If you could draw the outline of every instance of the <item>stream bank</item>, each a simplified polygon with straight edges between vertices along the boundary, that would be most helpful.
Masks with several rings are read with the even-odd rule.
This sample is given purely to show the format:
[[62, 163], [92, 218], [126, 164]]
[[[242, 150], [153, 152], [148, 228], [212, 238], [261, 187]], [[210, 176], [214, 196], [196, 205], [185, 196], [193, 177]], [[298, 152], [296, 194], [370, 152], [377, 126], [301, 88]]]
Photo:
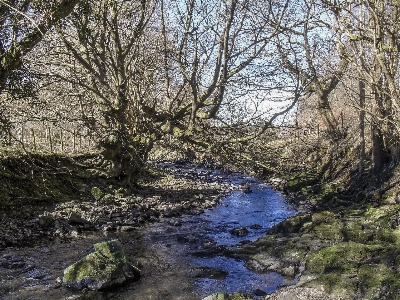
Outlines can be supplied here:
[[[133, 194], [127, 196], [122, 193], [106, 194], [99, 186], [87, 186], [93, 197], [85, 201], [72, 200], [35, 211], [26, 209], [2, 216], [2, 248], [0, 256], [0, 298], [5, 299], [192, 299], [199, 299], [216, 291], [233, 292], [242, 288], [259, 298], [283, 285], [291, 284], [294, 278], [287, 280], [277, 273], [263, 274], [254, 274], [244, 267], [238, 255], [238, 249], [264, 235], [269, 228], [295, 212], [270, 188], [252, 178], [244, 177], [237, 174], [224, 174], [210, 170], [181, 165], [173, 166], [164, 166], [171, 173], [160, 180], [144, 185]], [[78, 292], [61, 286], [62, 271], [69, 265], [91, 252], [93, 243], [117, 238], [123, 243], [129, 258], [142, 267], [142, 275], [139, 281], [129, 283], [123, 287], [97, 292], [85, 290]], [[238, 282], [248, 278], [250, 282], [242, 286]], [[261, 202], [250, 201], [248, 197], [258, 198]], [[269, 204], [264, 203], [263, 198], [270, 198]], [[228, 207], [233, 210], [222, 211]]]
[[[150, 181], [132, 194], [127, 196], [121, 190], [109, 195], [99, 186], [89, 185], [85, 187], [92, 196], [85, 201], [73, 200], [40, 209], [31, 210], [27, 206], [1, 218], [0, 289], [0, 299], [41, 299], [45, 298], [62, 299], [199, 299], [218, 290], [228, 293], [245, 288], [256, 299], [398, 299], [399, 241], [400, 207], [398, 203], [398, 193], [391, 192], [383, 193], [375, 201], [343, 206], [344, 201], [340, 193], [334, 192], [336, 205], [327, 211], [326, 194], [312, 193], [311, 189], [318, 189], [314, 184], [302, 189], [303, 195], [295, 193], [303, 211], [285, 220], [289, 215], [278, 217], [264, 224], [251, 222], [239, 227], [238, 220], [229, 220], [229, 215], [225, 217], [227, 223], [215, 224], [203, 219], [201, 226], [193, 220], [197, 218], [213, 219], [212, 214], [224, 207], [224, 195], [235, 195], [233, 205], [246, 202], [248, 188], [253, 189], [253, 196], [257, 194], [252, 184], [261, 184], [245, 177], [235, 178], [230, 173], [231, 182], [226, 180], [215, 171], [181, 165], [169, 170], [169, 175], [163, 175], [161, 179]], [[85, 290], [79, 292], [63, 287], [60, 282], [63, 270], [69, 265], [91, 252], [93, 243], [116, 238], [123, 243], [130, 259], [143, 267], [141, 279], [118, 288], [97, 292]], [[251, 282], [247, 287], [229, 283], [232, 270], [236, 268], [238, 277], [246, 278], [255, 273], [258, 280], [265, 276], [260, 286]], [[265, 193], [277, 193], [267, 186], [261, 186]], [[219, 235], [221, 242], [209, 237], [209, 233]], [[318, 190], [332, 190], [328, 185]], [[226, 236], [234, 242], [223, 242]], [[296, 282], [295, 286], [281, 287]], [[244, 181], [246, 186], [236, 184]], [[253, 209], [257, 214], [262, 209]], [[323, 205], [317, 207], [318, 200]], [[226, 270], [227, 264], [232, 269]]]
[[299, 282], [294, 287], [286, 288], [271, 295], [265, 299], [278, 299], [294, 289], [299, 292], [305, 288], [324, 291], [340, 299], [400, 299], [400, 191], [398, 187], [400, 176], [398, 167], [376, 177], [366, 173], [365, 177], [349, 178], [347, 173], [340, 176], [321, 179], [308, 175], [300, 174], [282, 181], [281, 186], [293, 201], [308, 209], [274, 226], [266, 235], [255, 242], [244, 247], [241, 251], [248, 261], [248, 267], [256, 271], [268, 271], [275, 266], [288, 266], [297, 269], [301, 275]]

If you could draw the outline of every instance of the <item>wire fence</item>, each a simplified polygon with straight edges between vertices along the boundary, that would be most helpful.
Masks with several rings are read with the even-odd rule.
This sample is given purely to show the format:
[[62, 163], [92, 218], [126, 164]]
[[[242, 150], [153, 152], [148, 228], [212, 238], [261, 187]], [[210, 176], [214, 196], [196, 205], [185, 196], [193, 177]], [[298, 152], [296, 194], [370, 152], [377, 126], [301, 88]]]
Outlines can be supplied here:
[[95, 139], [89, 130], [85, 128], [79, 128], [67, 123], [62, 124], [42, 123], [32, 123], [28, 123], [15, 125], [10, 129], [2, 133], [3, 140], [2, 144], [3, 148], [22, 149], [26, 151], [37, 153], [43, 153], [45, 152], [65, 154], [82, 153], [94, 149], [96, 145]]

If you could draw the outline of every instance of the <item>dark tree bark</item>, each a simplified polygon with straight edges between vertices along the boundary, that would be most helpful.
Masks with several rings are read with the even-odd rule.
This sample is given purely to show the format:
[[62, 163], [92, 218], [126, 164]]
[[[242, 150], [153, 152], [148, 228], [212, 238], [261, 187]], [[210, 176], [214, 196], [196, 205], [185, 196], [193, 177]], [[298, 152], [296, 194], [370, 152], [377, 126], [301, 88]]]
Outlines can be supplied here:
[[382, 101], [382, 96], [377, 88], [373, 86], [373, 91], [375, 103], [372, 109], [372, 116], [373, 118], [371, 122], [371, 133], [372, 151], [373, 171], [377, 174], [381, 172], [384, 168], [385, 164], [387, 160], [387, 153], [384, 140], [384, 133], [382, 128], [382, 124], [381, 120], [384, 118], [383, 113], [382, 107], [383, 105]]

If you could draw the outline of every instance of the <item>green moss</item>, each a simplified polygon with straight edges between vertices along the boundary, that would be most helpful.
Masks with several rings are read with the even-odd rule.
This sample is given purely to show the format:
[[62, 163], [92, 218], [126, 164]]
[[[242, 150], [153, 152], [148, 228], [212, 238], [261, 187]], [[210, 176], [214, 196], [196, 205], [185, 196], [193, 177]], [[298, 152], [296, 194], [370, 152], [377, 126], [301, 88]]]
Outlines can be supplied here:
[[342, 233], [344, 241], [350, 241], [360, 243], [366, 243], [369, 241], [370, 237], [364, 230], [363, 219], [355, 220], [351, 220], [351, 219], [347, 221], [346, 221], [343, 228], [342, 229]]
[[95, 251], [106, 257], [110, 260], [120, 263], [121, 262], [127, 262], [126, 254], [123, 246], [120, 242], [116, 240], [106, 242], [93, 244], [95, 245], [94, 246]]
[[115, 198], [114, 195], [109, 194], [105, 194], [102, 198], [98, 199], [102, 202], [106, 203], [110, 203], [114, 202]]
[[104, 195], [103, 191], [99, 190], [101, 189], [97, 187], [93, 187], [91, 190], [91, 193], [92, 195], [97, 201], [101, 199]]
[[359, 288], [363, 298], [366, 299], [398, 299], [400, 288], [400, 274], [396, 271], [392, 270], [383, 264], [365, 264], [360, 267], [358, 271], [358, 277], [360, 281]]
[[202, 299], [205, 300], [228, 300], [229, 295], [224, 293], [218, 292], [220, 293], [215, 293], [204, 298]]
[[382, 196], [383, 203], [388, 204], [393, 204], [397, 202], [398, 197], [398, 193], [397, 191], [393, 189], [390, 189], [386, 191]]
[[117, 240], [107, 241], [109, 242], [98, 243], [94, 245], [95, 252], [89, 254], [79, 261], [67, 268], [64, 272], [64, 276], [63, 280], [66, 285], [78, 288], [84, 288], [86, 284], [94, 284], [94, 288], [101, 288], [110, 284], [114, 281], [121, 282], [124, 280], [126, 271], [128, 270], [130, 266], [126, 257], [125, 251], [122, 244]]
[[360, 263], [378, 254], [379, 251], [382, 250], [382, 246], [376, 245], [367, 245], [359, 243], [347, 242], [349, 243], [341, 243], [328, 247], [326, 247], [309, 255], [306, 262], [306, 269], [312, 273], [321, 274], [333, 271], [343, 271], [343, 265], [348, 269], [351, 264], [355, 268]]
[[72, 265], [68, 268], [65, 270], [63, 281], [67, 283], [71, 283], [71, 282], [83, 280], [89, 276], [94, 276], [92, 275], [97, 273], [95, 266], [101, 262], [100, 259], [102, 258], [96, 253], [92, 253], [88, 255], [88, 256]]
[[302, 228], [304, 224], [311, 221], [311, 214], [307, 213], [300, 213], [287, 219], [271, 228], [270, 232], [273, 233], [299, 233]]
[[336, 218], [334, 213], [329, 211], [325, 211], [321, 212], [315, 213], [312, 215], [312, 222], [315, 223], [326, 223], [330, 222]]
[[323, 285], [324, 290], [328, 293], [340, 296], [346, 299], [352, 299], [356, 298], [357, 282], [356, 273], [347, 274], [341, 273], [331, 273], [327, 274], [324, 274], [313, 280], [302, 285], [305, 287], [315, 287], [319, 288]]
[[287, 190], [292, 191], [298, 191], [302, 190], [304, 192], [306, 191], [307, 187], [311, 187], [315, 181], [315, 177], [308, 174], [302, 173], [295, 177], [288, 179], [285, 186]]
[[314, 235], [318, 238], [324, 240], [338, 241], [342, 241], [344, 239], [342, 230], [343, 226], [341, 222], [337, 220], [333, 221], [335, 222], [328, 223], [324, 223], [320, 224], [314, 226], [313, 231]]

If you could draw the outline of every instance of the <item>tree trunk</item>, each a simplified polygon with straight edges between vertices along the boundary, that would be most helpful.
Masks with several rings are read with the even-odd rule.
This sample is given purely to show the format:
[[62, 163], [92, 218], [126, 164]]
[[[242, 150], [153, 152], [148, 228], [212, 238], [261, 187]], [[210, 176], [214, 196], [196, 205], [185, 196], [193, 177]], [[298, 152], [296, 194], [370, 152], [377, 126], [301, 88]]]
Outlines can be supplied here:
[[[384, 129], [382, 128], [384, 116], [383, 100], [381, 94], [375, 85], [373, 88], [373, 94], [375, 102], [372, 109], [371, 134], [372, 149], [372, 153], [373, 171], [377, 174], [381, 172], [384, 168], [387, 158], [387, 154], [385, 142], [384, 137]], [[378, 81], [380, 84], [382, 82]]]
[[99, 143], [100, 149], [105, 160], [111, 163], [106, 169], [107, 178], [113, 181], [117, 185], [129, 188], [135, 186], [142, 175], [145, 164], [148, 159], [148, 155], [152, 149], [154, 142], [152, 139], [138, 136], [133, 137], [125, 132], [117, 131], [119, 132], [110, 133], [107, 138], [104, 139]]
[[342, 134], [339, 129], [339, 124], [335, 117], [334, 116], [328, 100], [328, 96], [326, 95], [318, 95], [318, 106], [317, 108], [327, 129], [328, 134], [331, 136], [333, 140], [337, 140], [341, 138]]
[[359, 175], [363, 174], [364, 169], [365, 153], [365, 104], [365, 84], [364, 82], [360, 80], [359, 83], [359, 94], [360, 106], [359, 119], [360, 139], [360, 143], [359, 148], [360, 146], [359, 159]]
[[372, 121], [371, 128], [372, 153], [373, 168], [374, 172], [375, 173], [379, 173], [383, 170], [386, 159], [386, 153], [385, 149], [384, 144], [383, 134], [380, 128], [378, 123], [376, 121]]

